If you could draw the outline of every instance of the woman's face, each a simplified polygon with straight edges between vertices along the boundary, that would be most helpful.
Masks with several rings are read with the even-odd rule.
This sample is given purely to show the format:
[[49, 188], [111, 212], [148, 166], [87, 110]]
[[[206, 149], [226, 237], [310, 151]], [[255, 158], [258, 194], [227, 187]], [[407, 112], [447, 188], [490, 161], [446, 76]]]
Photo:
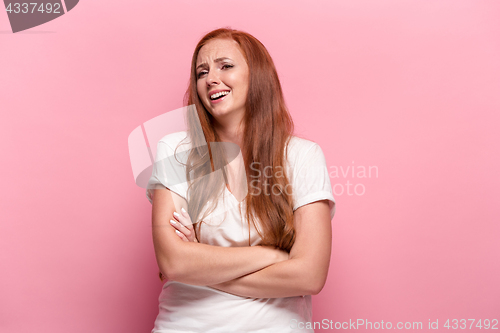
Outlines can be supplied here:
[[[245, 111], [245, 105], [248, 91], [249, 81], [249, 69], [245, 59], [238, 45], [235, 41], [227, 39], [213, 39], [203, 46], [198, 53], [196, 65], [197, 85], [197, 91], [200, 99], [206, 108], [219, 123], [226, 126], [233, 124], [239, 124], [243, 118]], [[223, 94], [216, 94], [221, 91]]]

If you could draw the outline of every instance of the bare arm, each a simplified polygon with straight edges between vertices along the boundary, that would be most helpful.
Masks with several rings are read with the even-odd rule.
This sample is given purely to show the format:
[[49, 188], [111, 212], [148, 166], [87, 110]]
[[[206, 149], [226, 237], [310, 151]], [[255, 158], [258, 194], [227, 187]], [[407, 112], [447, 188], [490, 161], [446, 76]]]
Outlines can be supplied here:
[[331, 222], [328, 201], [324, 200], [299, 207], [294, 213], [296, 233], [296, 240], [290, 252], [290, 259], [269, 266], [261, 270], [233, 280], [210, 286], [212, 287], [233, 294], [241, 296], [259, 298], [272, 298], [319, 294], [326, 281], [329, 266], [331, 251]]
[[184, 242], [176, 233], [169, 221], [173, 216], [173, 212], [182, 207], [187, 210], [187, 203], [183, 198], [167, 189], [155, 189], [153, 197], [152, 226], [153, 240], [156, 258], [160, 270], [168, 279], [194, 285], [213, 285], [234, 279], [256, 271], [273, 264], [287, 259], [288, 255], [284, 252], [268, 247], [261, 246], [243, 247], [222, 247], [190, 242]]

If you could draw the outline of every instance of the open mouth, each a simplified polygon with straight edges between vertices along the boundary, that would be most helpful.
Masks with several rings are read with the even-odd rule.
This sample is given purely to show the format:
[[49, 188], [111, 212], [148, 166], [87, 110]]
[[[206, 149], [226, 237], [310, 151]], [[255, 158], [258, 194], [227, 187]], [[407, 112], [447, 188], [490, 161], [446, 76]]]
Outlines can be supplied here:
[[229, 91], [224, 91], [217, 93], [210, 96], [210, 100], [213, 101], [220, 100], [224, 98], [225, 96], [229, 94]]

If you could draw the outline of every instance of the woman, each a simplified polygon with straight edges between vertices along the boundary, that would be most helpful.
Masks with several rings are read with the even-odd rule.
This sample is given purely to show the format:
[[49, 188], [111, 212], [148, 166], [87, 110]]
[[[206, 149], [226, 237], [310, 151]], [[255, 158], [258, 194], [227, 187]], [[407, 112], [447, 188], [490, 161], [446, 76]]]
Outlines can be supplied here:
[[[167, 161], [161, 169], [156, 163], [146, 194], [152, 203], [153, 241], [161, 278], [167, 278], [159, 298], [159, 313], [152, 333], [189, 332], [312, 332], [312, 329], [300, 329], [311, 320], [311, 296], [320, 292], [326, 280], [331, 252], [331, 220], [336, 209], [323, 153], [318, 144], [293, 135], [293, 123], [285, 104], [275, 66], [265, 47], [254, 37], [242, 31], [223, 28], [212, 31], [201, 39], [193, 53], [190, 83], [185, 102], [194, 107], [188, 115], [188, 130], [167, 135], [158, 142], [157, 161]], [[184, 166], [185, 183], [172, 182], [168, 171]], [[230, 156], [235, 143], [238, 150]]]

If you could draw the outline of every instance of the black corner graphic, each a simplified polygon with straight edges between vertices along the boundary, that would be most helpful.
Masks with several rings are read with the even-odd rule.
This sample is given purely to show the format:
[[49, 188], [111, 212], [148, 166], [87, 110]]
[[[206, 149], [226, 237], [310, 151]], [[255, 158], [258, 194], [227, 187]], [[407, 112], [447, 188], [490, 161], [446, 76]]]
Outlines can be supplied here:
[[[25, 0], [22, 2], [19, 0], [3, 0], [13, 33], [29, 29], [38, 26], [55, 19], [63, 15], [72, 9], [78, 4], [79, 0], [39, 1], [34, 2]], [[66, 5], [66, 11], [65, 13], [64, 5]]]

